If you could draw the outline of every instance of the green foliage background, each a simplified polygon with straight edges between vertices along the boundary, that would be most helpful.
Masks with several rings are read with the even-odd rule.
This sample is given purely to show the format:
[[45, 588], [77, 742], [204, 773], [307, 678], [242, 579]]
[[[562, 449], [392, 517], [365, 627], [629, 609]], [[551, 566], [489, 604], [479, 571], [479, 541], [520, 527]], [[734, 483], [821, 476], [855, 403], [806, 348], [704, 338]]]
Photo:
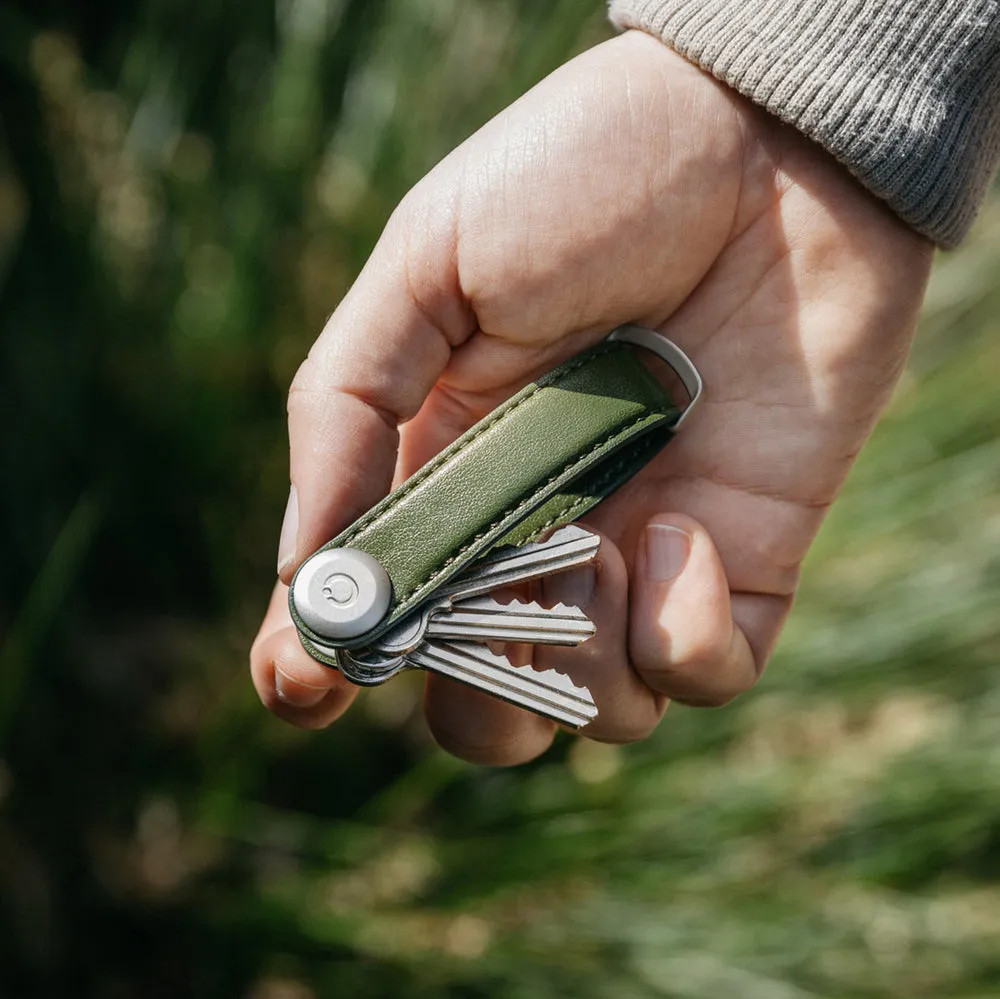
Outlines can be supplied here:
[[0, 10], [0, 475], [0, 994], [4, 997], [504, 997], [984, 998], [1000, 994], [1000, 354], [1000, 201], [992, 200], [968, 245], [938, 262], [911, 368], [810, 559], [798, 608], [762, 687], [724, 711], [673, 710], [655, 738], [626, 750], [565, 740], [537, 764], [502, 773], [461, 765], [432, 747], [421, 722], [418, 685], [402, 679], [366, 695], [344, 721], [322, 735], [297, 731], [267, 716], [246, 675], [246, 652], [271, 582], [277, 529], [287, 489], [284, 393], [299, 359], [361, 265], [398, 197], [450, 148], [565, 58], [607, 35], [599, 3], [515, 0], [123, 0], [102, 4], [6, 2]]

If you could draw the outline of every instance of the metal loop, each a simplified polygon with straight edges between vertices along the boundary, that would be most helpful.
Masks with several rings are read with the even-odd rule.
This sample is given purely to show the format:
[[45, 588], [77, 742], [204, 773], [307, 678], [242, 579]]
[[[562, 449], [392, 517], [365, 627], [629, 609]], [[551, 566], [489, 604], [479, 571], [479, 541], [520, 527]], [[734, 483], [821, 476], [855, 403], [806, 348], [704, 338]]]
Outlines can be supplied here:
[[640, 346], [653, 352], [668, 364], [675, 372], [683, 384], [689, 396], [689, 402], [674, 424], [674, 429], [678, 428], [687, 418], [703, 394], [704, 386], [700, 374], [688, 356], [673, 342], [655, 330], [630, 324], [617, 327], [607, 339]]

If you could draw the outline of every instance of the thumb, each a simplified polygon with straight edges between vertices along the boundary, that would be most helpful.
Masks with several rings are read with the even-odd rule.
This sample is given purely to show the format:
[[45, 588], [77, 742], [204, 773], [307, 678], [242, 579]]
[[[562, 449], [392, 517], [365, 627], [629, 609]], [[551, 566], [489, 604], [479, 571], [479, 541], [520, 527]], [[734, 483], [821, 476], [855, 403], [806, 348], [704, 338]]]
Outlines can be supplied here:
[[649, 522], [639, 540], [634, 567], [630, 603], [629, 651], [635, 669], [650, 688], [683, 703], [698, 705], [722, 705], [755, 684], [760, 671], [747, 637], [735, 621], [725, 568], [707, 531], [691, 518], [677, 514], [657, 516]]
[[454, 222], [447, 211], [422, 210], [412, 193], [395, 211], [364, 269], [327, 324], [294, 378], [288, 398], [291, 491], [279, 545], [278, 572], [286, 584], [304, 559], [382, 497], [390, 487], [398, 445], [398, 425], [414, 416], [448, 361], [453, 348], [469, 336], [476, 325], [461, 296], [454, 263]]

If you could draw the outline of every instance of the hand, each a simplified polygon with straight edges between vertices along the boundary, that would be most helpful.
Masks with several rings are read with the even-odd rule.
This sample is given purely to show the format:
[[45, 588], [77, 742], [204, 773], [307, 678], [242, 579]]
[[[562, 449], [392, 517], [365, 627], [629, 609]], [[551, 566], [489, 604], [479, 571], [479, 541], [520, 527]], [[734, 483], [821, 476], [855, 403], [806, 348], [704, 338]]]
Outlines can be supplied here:
[[[901, 372], [929, 270], [932, 246], [898, 221], [823, 152], [650, 38], [633, 32], [598, 46], [558, 70], [457, 149], [414, 188], [397, 209], [362, 273], [327, 325], [294, 380], [289, 397], [292, 496], [282, 536], [279, 582], [252, 653], [253, 680], [264, 703], [283, 718], [307, 727], [324, 727], [346, 710], [357, 691], [336, 672], [314, 662], [302, 651], [288, 615], [286, 585], [299, 563], [469, 426], [528, 381], [628, 320], [659, 329], [688, 352], [704, 375], [707, 396], [691, 421], [659, 458], [585, 520], [604, 536], [598, 570], [578, 570], [547, 582], [547, 594], [584, 604], [598, 635], [577, 650], [535, 648], [533, 663], [567, 672], [592, 690], [601, 714], [582, 734], [615, 743], [643, 738], [656, 726], [670, 698], [699, 706], [722, 704], [757, 682], [788, 613], [809, 545]], [[428, 676], [425, 707], [429, 727], [442, 747], [473, 762], [510, 764], [543, 753], [555, 734], [554, 724], [447, 680]]]

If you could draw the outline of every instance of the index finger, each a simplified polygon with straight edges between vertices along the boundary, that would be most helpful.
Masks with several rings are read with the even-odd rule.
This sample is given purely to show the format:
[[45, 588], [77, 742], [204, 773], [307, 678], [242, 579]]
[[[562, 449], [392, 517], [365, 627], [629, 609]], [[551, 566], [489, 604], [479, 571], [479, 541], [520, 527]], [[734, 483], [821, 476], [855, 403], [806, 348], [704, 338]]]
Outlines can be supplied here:
[[455, 262], [454, 220], [447, 211], [437, 211], [410, 195], [395, 212], [363, 270], [329, 321], [293, 380], [288, 399], [291, 494], [279, 559], [279, 575], [286, 584], [304, 559], [382, 497], [390, 488], [399, 440], [398, 425], [415, 415], [457, 346], [475, 330], [475, 320], [460, 291]]

